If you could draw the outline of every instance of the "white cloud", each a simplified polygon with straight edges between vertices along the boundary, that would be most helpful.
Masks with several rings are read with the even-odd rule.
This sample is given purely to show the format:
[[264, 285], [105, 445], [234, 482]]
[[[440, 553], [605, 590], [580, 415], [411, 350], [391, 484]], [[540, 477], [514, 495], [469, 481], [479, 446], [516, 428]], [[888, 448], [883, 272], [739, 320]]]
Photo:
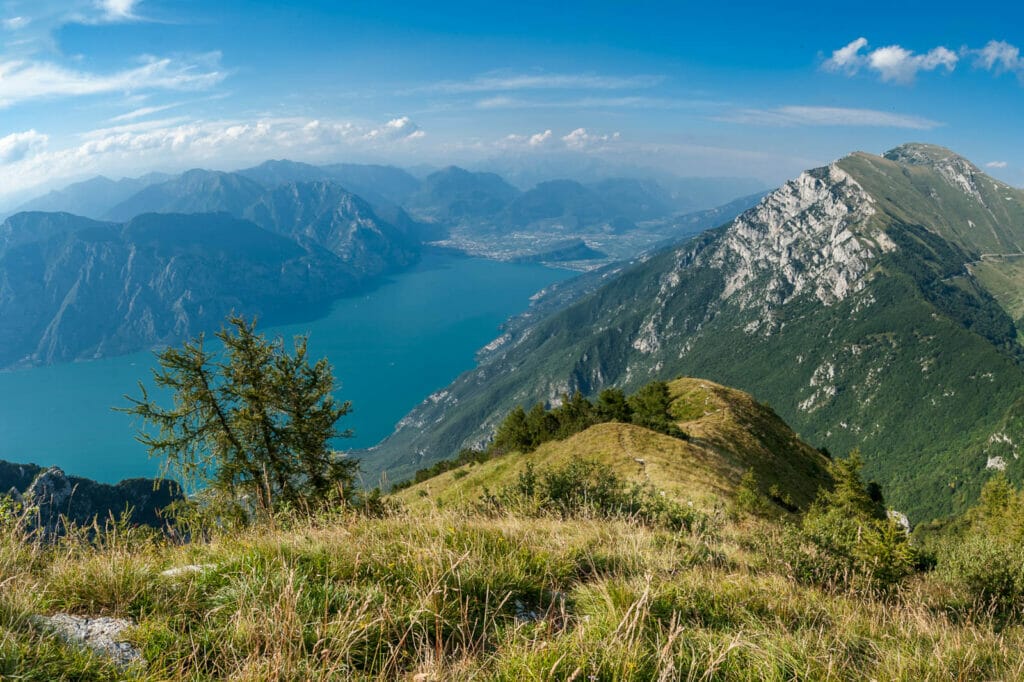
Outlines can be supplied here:
[[998, 41], [992, 40], [979, 50], [969, 51], [976, 56], [974, 66], [998, 73], [1009, 72], [1024, 73], [1024, 59], [1021, 58], [1020, 49], [1013, 45], [1004, 41]]
[[138, 4], [137, 0], [99, 0], [98, 5], [103, 11], [107, 19], [112, 21], [129, 20], [136, 19], [137, 17], [134, 12], [134, 7]]
[[538, 98], [522, 98], [500, 95], [479, 100], [473, 105], [478, 109], [638, 109], [688, 109], [721, 106], [723, 101], [703, 99], [682, 99], [642, 96], [602, 97], [592, 96], [554, 99], [546, 97]]
[[1005, 161], [990, 161], [984, 165], [989, 168], [1000, 169], [1006, 168], [1009, 164]]
[[35, 155], [42, 151], [46, 147], [49, 137], [32, 129], [27, 131], [10, 134], [0, 139], [0, 164], [6, 164], [18, 162]]
[[381, 127], [371, 129], [363, 133], [363, 137], [368, 140], [377, 140], [394, 141], [412, 139], [418, 139], [425, 136], [425, 132], [407, 116], [403, 116], [389, 121]]
[[12, 31], [17, 31], [27, 26], [32, 21], [28, 18], [23, 16], [16, 16], [4, 19], [0, 22], [5, 30]]
[[647, 88], [656, 86], [664, 81], [664, 77], [655, 75], [614, 76], [590, 74], [518, 74], [514, 75], [485, 75], [465, 81], [444, 81], [411, 89], [408, 93], [433, 92], [452, 94], [551, 89], [582, 90], [609, 90]]
[[380, 124], [289, 118], [269, 118], [250, 121], [238, 120], [198, 121], [176, 118], [136, 122], [85, 132], [74, 145], [52, 150], [47, 136], [33, 130], [0, 138], [0, 195], [20, 191], [52, 180], [95, 173], [147, 172], [156, 168], [179, 168], [201, 166], [223, 168], [227, 165], [255, 163], [271, 158], [296, 158], [314, 161], [331, 161], [355, 153], [372, 154], [401, 149], [405, 152], [426, 134], [409, 117], [400, 117]]
[[111, 118], [110, 121], [115, 123], [131, 121], [147, 117], [153, 114], [158, 113], [181, 106], [182, 102], [178, 102], [165, 105], [142, 107]]
[[853, 74], [863, 65], [863, 56], [859, 53], [868, 43], [866, 38], [860, 37], [843, 47], [834, 51], [829, 59], [823, 65], [826, 70], [833, 71], [841, 71]]
[[936, 47], [921, 55], [897, 45], [891, 45], [867, 51], [868, 39], [861, 37], [834, 52], [822, 65], [825, 70], [853, 76], [865, 68], [878, 74], [882, 81], [904, 84], [912, 83], [919, 72], [943, 69], [948, 73], [955, 69], [959, 61], [959, 57], [957, 53], [943, 46]]
[[528, 141], [529, 146], [534, 147], [538, 147], [550, 142], [553, 138], [553, 130], [548, 129], [540, 133], [538, 133], [531, 136]]
[[146, 58], [140, 66], [108, 74], [100, 74], [74, 70], [45, 61], [0, 60], [0, 109], [27, 101], [44, 98], [81, 96], [150, 90], [198, 90], [207, 89], [221, 82], [226, 75], [218, 66], [219, 54], [206, 55], [192, 63], [177, 62], [170, 59]]
[[521, 149], [557, 151], [561, 150], [584, 151], [593, 151], [607, 148], [609, 144], [620, 140], [620, 133], [602, 134], [589, 133], [586, 128], [578, 128], [565, 135], [557, 136], [551, 128], [531, 135], [510, 134], [495, 144], [499, 148], [509, 150]]
[[620, 137], [620, 133], [616, 132], [609, 135], [602, 135], [590, 133], [584, 128], [578, 128], [561, 138], [567, 148], [580, 150], [598, 146], [602, 146], [610, 142], [617, 141]]
[[926, 118], [869, 109], [833, 107], [799, 106], [784, 106], [772, 109], [743, 109], [721, 117], [718, 119], [735, 123], [775, 126], [842, 126], [865, 127], [885, 127], [924, 130], [934, 129], [943, 123]]
[[877, 49], [868, 55], [868, 63], [870, 67], [879, 73], [882, 80], [900, 83], [909, 83], [913, 81], [919, 71], [932, 71], [943, 66], [947, 72], [954, 71], [959, 58], [956, 53], [944, 47], [937, 47], [924, 54], [916, 54], [899, 46], [894, 45]]

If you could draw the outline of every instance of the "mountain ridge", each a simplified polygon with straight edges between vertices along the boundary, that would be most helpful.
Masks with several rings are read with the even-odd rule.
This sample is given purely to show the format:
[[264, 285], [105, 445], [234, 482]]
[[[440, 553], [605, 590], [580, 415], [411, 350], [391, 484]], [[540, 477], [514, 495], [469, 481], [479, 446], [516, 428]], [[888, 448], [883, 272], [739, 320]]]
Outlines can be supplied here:
[[[1013, 222], [1019, 191], [985, 181], [981, 203], [953, 176], [944, 176], [934, 165], [954, 157], [922, 158], [912, 166], [878, 156], [854, 154], [791, 180], [731, 223], [642, 260], [586, 297], [517, 331], [479, 365], [412, 411], [367, 459], [390, 476], [485, 441], [501, 413], [517, 403], [548, 401], [574, 389], [590, 395], [610, 384], [631, 388], [655, 378], [698, 374], [764, 397], [809, 440], [839, 453], [860, 446], [871, 474], [890, 485], [895, 503], [917, 517], [944, 514], [970, 503], [992, 467], [1003, 467], [1012, 478], [1021, 476], [1015, 445], [1024, 440], [1018, 395], [1024, 387], [1015, 322], [967, 266], [992, 232], [967, 240], [952, 213], [938, 221], [936, 204], [989, 218], [1004, 233], [1003, 244], [1024, 236], [1024, 223]], [[891, 208], [902, 194], [908, 194], [908, 212]], [[995, 209], [992, 195], [1010, 205], [1003, 214]], [[901, 194], [886, 194], [877, 187], [895, 187]], [[907, 395], [920, 395], [922, 400], [908, 404]]]

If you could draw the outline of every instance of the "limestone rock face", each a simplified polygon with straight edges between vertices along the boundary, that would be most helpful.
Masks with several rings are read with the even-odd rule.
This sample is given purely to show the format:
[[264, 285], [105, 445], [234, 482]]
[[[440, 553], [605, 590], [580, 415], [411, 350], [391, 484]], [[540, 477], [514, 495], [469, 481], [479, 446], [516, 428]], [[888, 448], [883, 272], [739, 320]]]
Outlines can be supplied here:
[[863, 288], [863, 278], [876, 254], [896, 249], [894, 245], [881, 229], [872, 227], [869, 220], [876, 212], [874, 201], [849, 174], [834, 165], [803, 173], [767, 196], [754, 208], [740, 216], [729, 229], [720, 244], [705, 259], [710, 265], [726, 271], [725, 288], [720, 297], [733, 299], [743, 307], [765, 307], [782, 305], [807, 291], [812, 291], [821, 304], [830, 305]]

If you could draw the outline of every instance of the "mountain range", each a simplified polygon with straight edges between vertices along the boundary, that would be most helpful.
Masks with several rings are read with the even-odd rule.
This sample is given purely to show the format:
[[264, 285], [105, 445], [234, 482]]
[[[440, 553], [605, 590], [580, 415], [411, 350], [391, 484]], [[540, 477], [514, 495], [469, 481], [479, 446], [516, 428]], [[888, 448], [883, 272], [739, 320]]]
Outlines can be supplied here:
[[[333, 299], [416, 262], [425, 243], [452, 246], [450, 234], [459, 228], [482, 237], [494, 250], [485, 255], [526, 262], [576, 262], [590, 268], [613, 258], [589, 239], [595, 230], [602, 233], [622, 215], [663, 216], [655, 228], [612, 237], [618, 252], [634, 255], [652, 242], [708, 226], [706, 217], [673, 215], [670, 203], [653, 201], [657, 183], [624, 179], [603, 184], [609, 200], [601, 201], [594, 191], [567, 179], [522, 192], [496, 175], [451, 167], [429, 173], [423, 180], [395, 167], [348, 164], [319, 166], [279, 159], [233, 173], [196, 169], [174, 176], [152, 175], [114, 182], [103, 177], [75, 184], [32, 201], [26, 206], [47, 209], [18, 212], [0, 224], [0, 315], [9, 322], [0, 332], [0, 367], [94, 358], [170, 343], [213, 328], [232, 310], [263, 317], [265, 322], [304, 320], [323, 312]], [[510, 229], [531, 246], [508, 249]], [[568, 226], [552, 233], [551, 222], [557, 218]]]
[[723, 226], [640, 259], [584, 286], [572, 286], [541, 313], [515, 323], [481, 355], [479, 366], [429, 398], [399, 423], [395, 433], [365, 457], [368, 468], [397, 480], [426, 464], [486, 442], [503, 416], [516, 404], [558, 403], [563, 394], [578, 391], [590, 396], [607, 386], [636, 387], [651, 380], [694, 374], [737, 387], [765, 400], [809, 442], [841, 454], [860, 447], [871, 475], [884, 481], [892, 503], [918, 520], [956, 511], [975, 499], [981, 484], [996, 469], [1020, 480], [1019, 444], [1024, 440], [1024, 373], [1020, 338], [1024, 193], [991, 178], [968, 161], [943, 148], [910, 143], [880, 156], [856, 152], [830, 165], [805, 172]]

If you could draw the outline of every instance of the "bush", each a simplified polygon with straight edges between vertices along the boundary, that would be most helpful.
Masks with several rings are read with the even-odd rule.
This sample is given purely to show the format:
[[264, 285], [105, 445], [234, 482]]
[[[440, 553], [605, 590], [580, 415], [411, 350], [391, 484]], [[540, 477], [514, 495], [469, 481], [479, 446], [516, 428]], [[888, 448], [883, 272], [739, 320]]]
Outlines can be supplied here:
[[967, 600], [971, 606], [989, 609], [1003, 615], [1020, 612], [1024, 606], [1024, 547], [1016, 543], [979, 533], [951, 542], [946, 547], [939, 565], [940, 574], [953, 589]]
[[608, 467], [588, 460], [575, 460], [564, 466], [538, 470], [529, 462], [519, 475], [516, 482], [495, 493], [485, 490], [479, 503], [480, 509], [493, 513], [520, 513], [530, 515], [553, 514], [563, 518], [580, 517], [625, 518], [650, 526], [664, 527], [673, 530], [692, 530], [703, 515], [670, 499], [650, 485], [627, 484]]
[[799, 582], [834, 588], [863, 584], [874, 589], [889, 589], [898, 585], [915, 571], [918, 565], [917, 554], [907, 535], [899, 525], [887, 518], [878, 487], [865, 484], [861, 476], [862, 462], [859, 452], [854, 450], [847, 459], [832, 460], [829, 467], [835, 482], [833, 489], [821, 491], [802, 521], [799, 529], [789, 527], [777, 537], [775, 550], [769, 554], [788, 574]]

